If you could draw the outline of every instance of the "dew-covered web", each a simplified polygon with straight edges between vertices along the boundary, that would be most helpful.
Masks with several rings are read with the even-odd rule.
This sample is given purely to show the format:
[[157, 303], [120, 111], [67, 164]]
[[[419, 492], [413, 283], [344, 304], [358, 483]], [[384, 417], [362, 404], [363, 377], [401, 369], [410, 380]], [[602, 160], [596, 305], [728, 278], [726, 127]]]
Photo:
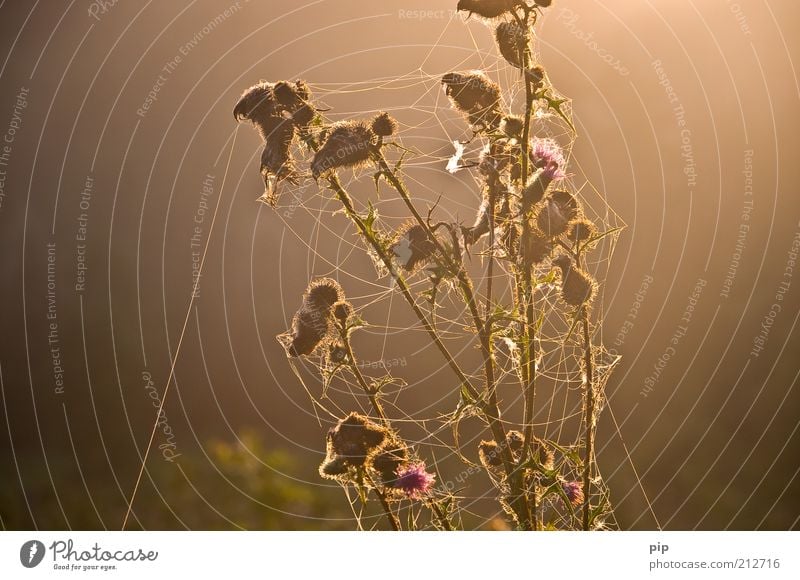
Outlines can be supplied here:
[[[263, 207], [265, 221], [283, 227], [286, 235], [306, 248], [309, 280], [330, 277], [338, 280], [365, 326], [357, 330], [354, 350], [368, 342], [376, 360], [361, 369], [367, 381], [382, 381], [381, 403], [396, 430], [439, 479], [435, 494], [459, 499], [459, 511], [452, 516], [456, 525], [481, 526], [502, 513], [485, 507], [496, 491], [486, 473], [478, 473], [477, 443], [491, 437], [487, 430], [475, 430], [475, 418], [457, 413], [459, 382], [441, 383], [447, 369], [420, 323], [408, 315], [409, 307], [383, 265], [369, 266], [377, 260], [322, 179], [315, 183], [307, 168], [313, 152], [298, 144], [292, 150], [302, 175], [297, 184], [281, 181], [272, 208]], [[480, 68], [502, 88], [504, 111], [522, 115], [526, 96], [519, 72], [476, 36], [493, 34], [470, 21], [466, 26], [476, 52], [444, 70], [430, 70], [426, 59], [407, 74], [336, 83], [315, 83], [313, 78], [305, 79], [326, 125], [339, 120], [370, 119], [383, 110], [396, 119], [400, 128], [383, 148], [391, 167], [403, 159], [399, 171], [419, 212], [439, 220], [471, 225], [480, 202], [483, 179], [474, 167], [488, 139], [473, 133], [460, 113], [454, 110], [442, 88], [442, 74], [475, 68], [474, 54], [480, 55]], [[535, 309], [540, 320], [533, 434], [564, 449], [566, 455], [584, 440], [584, 351], [577, 310], [561, 300], [559, 277], [549, 260], [535, 267]], [[603, 346], [603, 287], [618, 237], [625, 224], [588, 180], [572, 151], [575, 140], [571, 102], [552, 87], [551, 97], [561, 103], [561, 115], [543, 103], [533, 111], [531, 136], [555, 139], [565, 152], [567, 176], [557, 186], [578, 198], [584, 216], [592, 221], [598, 231], [584, 255], [584, 267], [599, 283], [599, 293], [590, 308], [597, 418], [607, 402], [602, 394], [618, 359]], [[287, 359], [308, 396], [321, 428], [320, 447], [324, 447], [324, 431], [353, 410], [374, 418], [368, 398], [347, 365], [335, 363], [323, 347], [308, 356]], [[483, 370], [469, 313], [454, 283], [439, 284], [434, 302], [428, 298], [433, 284], [426, 269], [406, 277], [414, 297], [473, 384], [482, 385]], [[376, 166], [372, 164], [337, 171], [343, 187], [350, 193], [357, 213], [366, 217], [372, 204], [377, 214], [376, 228], [388, 238], [411, 218], [398, 193], [383, 179], [375, 181]], [[499, 257], [494, 236], [485, 236], [463, 257], [483, 309], [492, 262], [492, 304], [513, 305], [513, 272], [510, 264]], [[518, 347], [500, 338], [494, 340], [498, 395], [506, 429], [523, 429]], [[407, 373], [435, 359], [436, 380], [420, 403], [409, 405]], [[365, 510], [363, 498], [352, 486], [344, 485], [358, 529], [378, 527], [381, 516], [377, 510]], [[544, 515], [555, 527], [575, 527], [576, 516], [557, 498], [546, 503]], [[422, 528], [428, 522], [418, 501], [401, 500], [397, 511], [401, 520]], [[409, 365], [394, 366], [393, 345], [401, 338], [419, 346]], [[347, 108], [348, 97], [369, 95], [375, 108], [356, 110]], [[301, 297], [286, 297], [283, 305], [288, 329]], [[576, 466], [566, 461], [562, 477], [566, 480], [581, 480]], [[415, 94], [412, 104], [393, 105], [393, 93]], [[593, 494], [609, 497], [602, 478], [596, 472]], [[434, 174], [439, 182], [449, 183], [447, 196], [428, 182]], [[617, 527], [611, 510], [600, 527]], [[462, 420], [474, 422], [467, 435], [460, 432]], [[464, 26], [461, 16], [454, 16], [446, 26]], [[465, 472], [464, 484], [444, 485]], [[538, 43], [534, 43], [533, 62], [541, 63]], [[445, 168], [457, 162], [461, 168], [451, 173]], [[415, 394], [426, 380], [415, 379]], [[260, 149], [254, 151], [252, 163], [256, 165]], [[452, 158], [462, 143], [460, 159]], [[312, 224], [311, 232], [297, 223]], [[428, 54], [438, 49], [438, 39]]]

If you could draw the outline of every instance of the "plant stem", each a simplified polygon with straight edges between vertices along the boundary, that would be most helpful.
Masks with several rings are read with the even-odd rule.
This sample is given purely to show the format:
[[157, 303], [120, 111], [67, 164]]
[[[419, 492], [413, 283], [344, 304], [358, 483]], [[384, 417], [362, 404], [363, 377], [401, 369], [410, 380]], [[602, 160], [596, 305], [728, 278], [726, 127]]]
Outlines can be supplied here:
[[344, 328], [340, 328], [340, 336], [348, 356], [350, 362], [349, 367], [364, 392], [367, 396], [375, 413], [387, 428], [391, 426], [389, 421], [377, 396], [377, 391], [369, 385], [358, 366], [349, 338], [348, 331]]
[[436, 331], [415, 300], [407, 284], [401, 275], [396, 271], [391, 259], [380, 244], [369, 233], [368, 229], [354, 208], [350, 196], [342, 187], [337, 176], [334, 174], [329, 177], [328, 181], [344, 208], [348, 216], [356, 225], [362, 235], [372, 247], [393, 277], [404, 297], [420, 321], [434, 343], [458, 378], [463, 388], [474, 398], [478, 399], [478, 393], [453, 358], [441, 340]]
[[422, 218], [411, 200], [411, 196], [405, 185], [395, 172], [388, 165], [382, 153], [379, 149], [375, 154], [378, 165], [389, 182], [400, 195], [419, 225], [425, 230], [429, 238], [436, 246], [439, 253], [450, 268], [456, 272], [456, 278], [472, 317], [475, 328], [478, 334], [484, 365], [485, 387], [487, 402], [484, 410], [493, 436], [502, 451], [501, 454], [511, 490], [510, 505], [516, 516], [521, 527], [527, 529], [530, 525], [530, 517], [523, 488], [522, 473], [517, 467], [512, 454], [506, 443], [506, 432], [500, 417], [499, 405], [497, 400], [494, 367], [491, 345], [491, 331], [480, 315], [472, 283], [462, 264], [455, 262], [432, 231], [427, 221]]
[[[522, 227], [521, 245], [523, 250], [521, 299], [525, 312], [525, 329], [524, 333], [526, 350], [523, 357], [524, 369], [522, 374], [524, 395], [523, 434], [525, 449], [531, 449], [533, 442], [533, 427], [536, 374], [536, 351], [534, 289], [532, 285], [532, 265], [527, 256], [527, 250], [532, 234], [528, 214], [530, 208], [524, 207], [521, 213]], [[526, 187], [530, 171], [529, 151], [530, 147], [531, 118], [534, 105], [534, 91], [528, 73], [531, 68], [531, 56], [529, 19], [530, 13], [526, 12], [523, 22], [526, 38], [523, 54], [523, 80], [525, 87], [526, 101], [521, 148], [522, 152], [521, 171], [522, 187]], [[538, 530], [538, 509], [535, 488], [531, 495], [533, 528]]]
[[[580, 316], [583, 328], [584, 354], [584, 362], [586, 377], [585, 406], [585, 415], [584, 420], [586, 445], [583, 476], [583, 484], [584, 500], [582, 510], [582, 526], [585, 531], [590, 530], [590, 514], [592, 471], [592, 466], [594, 459], [594, 425], [595, 403], [594, 380], [594, 365], [589, 318], [589, 306], [585, 303], [581, 308]], [[581, 268], [581, 258], [580, 253], [576, 252], [576, 266]]]
[[375, 484], [371, 477], [367, 476], [367, 477], [372, 485], [375, 493], [378, 498], [390, 524], [390, 525], [394, 531], [401, 531], [401, 525], [398, 518], [392, 511], [386, 499], [385, 495]]
[[429, 499], [427, 503], [429, 507], [435, 515], [437, 519], [446, 531], [452, 531], [453, 529], [452, 525], [446, 515], [441, 509], [437, 502], [433, 499]]

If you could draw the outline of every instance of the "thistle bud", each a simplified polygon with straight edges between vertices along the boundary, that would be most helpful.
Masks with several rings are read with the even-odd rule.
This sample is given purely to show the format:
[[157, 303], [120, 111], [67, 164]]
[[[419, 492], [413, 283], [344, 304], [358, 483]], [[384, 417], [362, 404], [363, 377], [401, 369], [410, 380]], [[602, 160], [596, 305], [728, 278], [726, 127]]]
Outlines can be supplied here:
[[315, 351], [320, 344], [326, 339], [329, 334], [329, 323], [327, 317], [320, 316], [319, 312], [302, 307], [293, 317], [292, 326], [290, 334], [290, 341], [287, 347], [287, 352], [290, 357], [296, 357], [308, 355]]
[[447, 73], [442, 78], [447, 96], [451, 99], [452, 105], [464, 115], [473, 126], [492, 129], [498, 127], [502, 116], [500, 109], [501, 95], [499, 86], [488, 78], [485, 74], [479, 71], [473, 71], [466, 73]]
[[396, 133], [397, 129], [397, 121], [386, 112], [382, 112], [373, 119], [371, 126], [372, 131], [377, 135], [381, 137], [388, 137]]
[[494, 471], [499, 467], [503, 465], [502, 454], [500, 446], [494, 441], [490, 441], [482, 440], [479, 445], [479, 458], [481, 463], [487, 470]]
[[340, 286], [335, 280], [324, 278], [311, 283], [304, 294], [302, 305], [293, 318], [291, 331], [288, 335], [286, 345], [288, 356], [295, 357], [308, 355], [314, 352], [322, 343], [326, 342], [331, 333], [331, 309], [336, 302], [343, 300], [344, 294]]
[[385, 428], [362, 415], [354, 412], [339, 421], [335, 427], [330, 430], [328, 434], [329, 450], [336, 456], [340, 457], [348, 464], [356, 467], [364, 465], [368, 457], [376, 453], [389, 436], [388, 432]]
[[576, 243], [582, 242], [591, 239], [597, 232], [596, 228], [592, 222], [585, 218], [580, 218], [571, 222], [568, 229], [567, 234], [568, 239]]
[[554, 247], [553, 243], [551, 239], [537, 234], [534, 231], [529, 237], [527, 246], [527, 250], [524, 257], [528, 263], [535, 265], [543, 262], [550, 256], [553, 251]]
[[396, 447], [384, 450], [376, 454], [372, 462], [373, 467], [380, 475], [384, 484], [391, 486], [397, 479], [397, 471], [400, 466], [407, 461], [407, 452], [405, 448], [401, 446]]
[[561, 292], [561, 297], [567, 304], [578, 307], [591, 301], [595, 293], [597, 284], [591, 276], [576, 266], [568, 255], [562, 254], [553, 260], [553, 264], [561, 270], [562, 285]]
[[370, 151], [375, 143], [376, 137], [371, 128], [362, 122], [344, 121], [336, 123], [332, 126], [327, 138], [322, 146], [315, 155], [311, 164], [312, 176], [316, 179], [325, 172], [339, 168], [359, 166], [368, 160]]
[[569, 223], [577, 217], [578, 213], [578, 208], [577, 201], [570, 193], [563, 191], [555, 191], [547, 197], [538, 212], [536, 219], [536, 224], [539, 229], [546, 237], [553, 238], [559, 236], [567, 231]]
[[348, 473], [348, 463], [341, 457], [336, 456], [330, 459], [326, 459], [319, 467], [319, 472], [322, 477], [329, 479], [337, 479]]
[[345, 326], [348, 320], [353, 313], [353, 307], [349, 302], [345, 301], [340, 301], [333, 305], [333, 314], [337, 321], [343, 326]]
[[532, 84], [533, 91], [537, 91], [543, 86], [545, 78], [545, 70], [541, 65], [537, 65], [532, 67], [526, 72], [526, 76]]
[[582, 482], [577, 481], [562, 482], [562, 490], [572, 506], [576, 507], [582, 505], [585, 499]]
[[310, 284], [304, 296], [304, 306], [312, 310], [325, 311], [326, 316], [334, 304], [344, 299], [344, 293], [340, 285], [335, 280], [328, 278], [324, 278], [315, 281]]
[[473, 13], [484, 18], [493, 19], [501, 16], [509, 12], [522, 3], [521, 0], [459, 0], [457, 7], [457, 11], [467, 11], [472, 15]]
[[503, 133], [510, 138], [521, 139], [524, 128], [524, 122], [523, 118], [515, 115], [506, 115], [501, 122], [500, 128]]
[[552, 451], [545, 443], [538, 439], [535, 439], [533, 445], [533, 457], [545, 470], [552, 470], [554, 466], [554, 455]]
[[513, 21], [503, 22], [497, 26], [495, 33], [497, 44], [501, 54], [509, 64], [517, 68], [523, 68], [523, 55], [527, 45], [527, 34], [525, 29], [517, 23]]
[[509, 430], [506, 435], [506, 440], [510, 450], [515, 454], [518, 454], [522, 450], [524, 443], [524, 436], [520, 431], [516, 430]]

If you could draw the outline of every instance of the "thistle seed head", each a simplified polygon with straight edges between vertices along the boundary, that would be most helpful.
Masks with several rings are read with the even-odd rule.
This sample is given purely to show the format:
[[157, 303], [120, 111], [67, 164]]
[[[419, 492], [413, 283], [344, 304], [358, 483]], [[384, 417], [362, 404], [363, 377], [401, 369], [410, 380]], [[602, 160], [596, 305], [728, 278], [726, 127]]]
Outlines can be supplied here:
[[468, 121], [475, 127], [490, 129], [498, 127], [502, 117], [501, 108], [501, 95], [499, 86], [491, 80], [481, 71], [474, 71], [463, 73], [447, 73], [442, 78], [446, 93], [454, 107], [467, 117]]
[[523, 55], [527, 45], [527, 31], [515, 21], [507, 21], [499, 24], [495, 31], [495, 35], [499, 50], [501, 54], [509, 64], [517, 68], [523, 68]]
[[389, 434], [385, 428], [362, 415], [354, 412], [338, 422], [336, 426], [329, 431], [328, 438], [330, 449], [335, 456], [340, 457], [348, 464], [356, 467], [363, 466], [369, 457], [375, 454], [388, 438]]
[[580, 218], [570, 222], [567, 234], [568, 239], [576, 243], [587, 241], [597, 234], [597, 230], [592, 221], [585, 218]]
[[371, 126], [372, 131], [378, 136], [383, 137], [388, 137], [396, 133], [398, 128], [397, 121], [386, 112], [382, 112], [373, 119]]
[[338, 302], [344, 300], [344, 292], [339, 283], [330, 278], [322, 278], [312, 282], [307, 289], [303, 299], [303, 305], [309, 309], [318, 311], [326, 316], [330, 313], [331, 308]]
[[574, 264], [569, 256], [562, 254], [553, 259], [553, 264], [561, 270], [562, 285], [561, 292], [561, 296], [564, 302], [572, 306], [577, 307], [590, 302], [593, 298], [597, 288], [597, 284], [591, 276]]
[[509, 12], [522, 3], [522, 0], [459, 0], [456, 10], [469, 12], [470, 15], [475, 14], [484, 18], [493, 19], [501, 16]]
[[516, 430], [509, 430], [506, 435], [506, 440], [509, 447], [511, 451], [515, 454], [522, 450], [524, 443], [524, 436], [520, 431]]
[[316, 179], [327, 171], [345, 167], [353, 167], [358, 166], [368, 161], [370, 152], [376, 141], [376, 137], [371, 128], [363, 122], [357, 121], [344, 121], [336, 123], [332, 126], [324, 143], [315, 155], [311, 164], [312, 176]]
[[559, 236], [566, 232], [569, 224], [572, 221], [578, 216], [578, 207], [577, 200], [569, 193], [565, 191], [555, 191], [546, 198], [539, 209], [536, 219], [536, 225], [544, 236], [551, 238]]
[[510, 138], [521, 139], [524, 128], [524, 120], [522, 117], [514, 115], [506, 115], [501, 122], [500, 128], [503, 133]]
[[479, 445], [479, 458], [481, 463], [487, 470], [494, 471], [503, 465], [502, 454], [501, 448], [495, 441], [491, 440], [490, 441], [482, 440]]
[[397, 471], [403, 463], [407, 462], [407, 451], [405, 447], [398, 445], [390, 445], [389, 448], [382, 451], [376, 454], [372, 462], [373, 468], [379, 473], [384, 484], [389, 486], [393, 485], [397, 479]]
[[348, 320], [352, 315], [354, 311], [353, 306], [349, 302], [345, 301], [340, 301], [333, 305], [333, 314], [337, 321], [343, 326], [345, 326]]

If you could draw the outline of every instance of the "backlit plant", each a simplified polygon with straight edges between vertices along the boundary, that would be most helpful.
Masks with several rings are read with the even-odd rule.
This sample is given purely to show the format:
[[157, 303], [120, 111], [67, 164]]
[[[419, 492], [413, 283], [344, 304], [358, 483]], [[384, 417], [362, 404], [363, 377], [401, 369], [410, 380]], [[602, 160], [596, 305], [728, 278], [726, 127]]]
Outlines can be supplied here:
[[[430, 356], [442, 356], [453, 378], [447, 387], [459, 396], [457, 406], [437, 416], [436, 437], [448, 426], [454, 437], [450, 448], [468, 467], [483, 470], [508, 521], [517, 529], [600, 529], [614, 526], [609, 495], [598, 472], [595, 451], [596, 420], [603, 405], [603, 389], [616, 359], [601, 347], [597, 330], [599, 290], [590, 256], [617, 236], [607, 217], [592, 210], [570, 177], [569, 150], [574, 134], [568, 101], [557, 93], [536, 56], [533, 27], [551, 0], [461, 0], [456, 7], [469, 17], [482, 19], [493, 29], [499, 52], [517, 77], [515, 90], [524, 97], [516, 110], [506, 104], [501, 87], [484, 71], [450, 71], [439, 79], [452, 107], [462, 114], [469, 130], [446, 168], [451, 172], [472, 171], [481, 194], [474, 221], [454, 223], [437, 216], [437, 206], [424, 208], [404, 178], [403, 164], [411, 152], [400, 143], [398, 120], [384, 112], [370, 118], [330, 122], [305, 81], [261, 82], [246, 91], [234, 108], [235, 119], [252, 121], [266, 142], [259, 167], [266, 187], [262, 201], [278, 206], [283, 186], [317, 185], [340, 205], [380, 273], [390, 276], [392, 291], [402, 295], [433, 347]], [[413, 443], [404, 437], [403, 426], [385, 410], [385, 389], [403, 384], [393, 375], [367, 376], [352, 345], [352, 336], [367, 324], [338, 281], [324, 278], [311, 280], [287, 332], [278, 337], [291, 362], [301, 357], [317, 368], [323, 387], [312, 398], [312, 405], [332, 418], [319, 475], [340, 484], [361, 503], [377, 501], [392, 529], [417, 529], [428, 526], [447, 530], [463, 527], [459, 491], [437, 470], [428, 446], [434, 437]], [[480, 374], [465, 371], [453, 355], [436, 324], [436, 304], [446, 293], [464, 303], [463, 340], [476, 342], [481, 358]], [[340, 179], [339, 172], [353, 170], [373, 176], [376, 187], [390, 187], [406, 205], [407, 220], [391, 228], [370, 202], [357, 204]], [[339, 413], [326, 407], [326, 388], [337, 379], [356, 385], [369, 402], [369, 412]], [[484, 436], [467, 448], [459, 443], [460, 424], [468, 419], [482, 424]], [[578, 404], [557, 409], [554, 394], [541, 403], [540, 390], [579, 392]], [[521, 409], [511, 409], [498, 396], [499, 385], [517, 384]], [[473, 161], [465, 157], [466, 146], [480, 145]], [[478, 280], [472, 270], [479, 261], [484, 275]], [[578, 427], [568, 435], [567, 425]]]

